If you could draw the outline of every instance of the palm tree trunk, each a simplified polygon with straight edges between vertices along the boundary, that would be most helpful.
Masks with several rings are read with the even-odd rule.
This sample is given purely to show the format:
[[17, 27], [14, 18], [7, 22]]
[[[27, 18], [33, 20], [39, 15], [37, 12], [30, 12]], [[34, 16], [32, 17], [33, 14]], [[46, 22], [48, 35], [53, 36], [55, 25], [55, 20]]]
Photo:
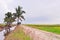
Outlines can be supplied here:
[[20, 18], [19, 20], [19, 16], [17, 20], [17, 25], [21, 24], [21, 22], [19, 22]]
[[19, 21], [19, 17], [17, 20], [17, 24]]

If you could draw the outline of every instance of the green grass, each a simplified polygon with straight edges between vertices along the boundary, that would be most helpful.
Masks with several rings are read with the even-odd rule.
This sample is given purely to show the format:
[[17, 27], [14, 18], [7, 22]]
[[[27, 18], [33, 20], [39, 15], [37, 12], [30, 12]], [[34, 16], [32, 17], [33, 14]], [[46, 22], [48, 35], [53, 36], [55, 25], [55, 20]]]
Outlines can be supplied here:
[[7, 40], [31, 40], [29, 36], [24, 34], [23, 30], [21, 30], [23, 29], [18, 27], [15, 31], [14, 29], [14, 32], [10, 33], [11, 34], [7, 36], [6, 39]]
[[30, 40], [30, 38], [27, 34], [26, 36], [22, 30], [17, 30], [19, 31], [14, 32], [12, 36], [14, 36], [14, 37], [19, 39], [20, 38], [22, 40]]
[[0, 24], [0, 27], [4, 27], [6, 25], [4, 24]]
[[51, 32], [58, 34], [60, 34], [60, 25], [39, 25], [29, 24], [25, 24], [28, 26], [35, 28], [46, 31]]

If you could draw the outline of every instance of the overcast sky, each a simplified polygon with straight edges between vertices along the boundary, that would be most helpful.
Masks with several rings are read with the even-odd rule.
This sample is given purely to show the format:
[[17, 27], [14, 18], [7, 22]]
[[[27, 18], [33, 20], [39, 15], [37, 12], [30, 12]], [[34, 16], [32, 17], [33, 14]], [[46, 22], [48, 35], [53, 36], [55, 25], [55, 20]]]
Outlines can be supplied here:
[[23, 11], [24, 9], [26, 11], [25, 18], [27, 20], [23, 21], [23, 23], [27, 23], [40, 24], [60, 24], [60, 0], [0, 0], [0, 23], [2, 23], [3, 22], [4, 14], [9, 11], [14, 12], [15, 12], [15, 8], [19, 5], [23, 7]]

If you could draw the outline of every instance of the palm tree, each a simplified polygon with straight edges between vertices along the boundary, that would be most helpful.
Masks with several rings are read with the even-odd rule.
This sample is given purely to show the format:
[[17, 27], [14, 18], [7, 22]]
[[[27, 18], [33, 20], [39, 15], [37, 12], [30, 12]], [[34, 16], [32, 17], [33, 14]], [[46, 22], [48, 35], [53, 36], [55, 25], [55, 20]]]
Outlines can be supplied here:
[[4, 22], [8, 23], [7, 24], [7, 25], [11, 25], [12, 23], [12, 22], [16, 21], [15, 20], [12, 14], [10, 13], [12, 12], [7, 12], [5, 15]]
[[7, 12], [5, 15], [4, 22], [6, 22], [6, 28], [5, 28], [8, 34], [9, 31], [10, 33], [10, 28], [13, 21], [14, 23], [15, 19], [13, 18], [13, 14], [12, 16], [11, 12]]
[[17, 20], [17, 24], [21, 24], [22, 23], [18, 21], [20, 20], [21, 22], [23, 18], [25, 20], [24, 16], [22, 14], [26, 12], [22, 10], [22, 7], [18, 6], [19, 7], [15, 9], [16, 11], [16, 13], [13, 13], [13, 14]]

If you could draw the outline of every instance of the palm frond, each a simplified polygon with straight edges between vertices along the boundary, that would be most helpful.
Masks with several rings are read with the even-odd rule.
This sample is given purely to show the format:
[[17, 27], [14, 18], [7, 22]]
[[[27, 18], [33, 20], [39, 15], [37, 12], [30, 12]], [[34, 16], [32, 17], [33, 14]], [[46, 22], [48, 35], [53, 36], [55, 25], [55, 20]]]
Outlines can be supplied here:
[[21, 18], [25, 20], [24, 16], [21, 16]]
[[22, 21], [21, 17], [20, 20], [21, 21]]
[[27, 13], [24, 11], [22, 11], [22, 13]]

